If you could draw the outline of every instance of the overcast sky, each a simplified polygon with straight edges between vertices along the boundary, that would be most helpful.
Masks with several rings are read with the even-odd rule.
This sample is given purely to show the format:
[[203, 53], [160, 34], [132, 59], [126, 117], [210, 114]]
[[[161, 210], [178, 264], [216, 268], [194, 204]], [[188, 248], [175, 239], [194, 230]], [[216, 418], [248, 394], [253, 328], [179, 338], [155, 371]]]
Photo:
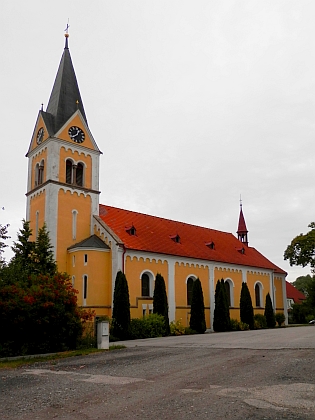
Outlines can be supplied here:
[[46, 108], [64, 46], [64, 30], [69, 17], [69, 45], [90, 129], [102, 152], [100, 181], [101, 203], [235, 233], [238, 222], [240, 193], [243, 200], [243, 209], [249, 233], [249, 243], [280, 267], [289, 272], [288, 281], [294, 281], [297, 276], [310, 273], [310, 269], [290, 267], [283, 259], [284, 249], [297, 234], [307, 232], [309, 222], [314, 221], [315, 141], [315, 1], [282, 0], [215, 1], [157, 0], [68, 1], [2, 0], [0, 19], [1, 59], [0, 76], [1, 141], [1, 183], [0, 224], [9, 223], [13, 240], [25, 216], [27, 161], [25, 157], [41, 103]]

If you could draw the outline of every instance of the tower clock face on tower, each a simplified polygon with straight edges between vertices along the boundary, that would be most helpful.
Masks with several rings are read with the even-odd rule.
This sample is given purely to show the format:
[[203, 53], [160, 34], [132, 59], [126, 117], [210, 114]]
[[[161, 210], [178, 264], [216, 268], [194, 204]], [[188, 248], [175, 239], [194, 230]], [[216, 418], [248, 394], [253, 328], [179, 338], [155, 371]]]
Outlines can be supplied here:
[[68, 131], [68, 133], [70, 137], [74, 142], [79, 143], [83, 143], [85, 139], [85, 134], [83, 130], [76, 126], [71, 126]]
[[38, 145], [39, 144], [42, 142], [44, 135], [44, 129], [42, 126], [38, 131], [36, 139]]

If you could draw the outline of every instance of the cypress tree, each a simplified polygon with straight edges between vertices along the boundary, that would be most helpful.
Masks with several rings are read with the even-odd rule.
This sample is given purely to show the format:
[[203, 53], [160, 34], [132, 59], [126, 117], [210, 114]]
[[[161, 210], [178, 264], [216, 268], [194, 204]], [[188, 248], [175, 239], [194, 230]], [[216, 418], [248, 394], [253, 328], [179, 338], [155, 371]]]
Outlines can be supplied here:
[[130, 335], [130, 309], [129, 292], [127, 280], [124, 274], [120, 270], [116, 276], [114, 293], [113, 306], [113, 311], [112, 315], [113, 319], [113, 336], [123, 340], [128, 339]]
[[164, 279], [162, 275], [158, 273], [155, 280], [155, 285], [153, 297], [153, 313], [155, 313], [163, 316], [165, 321], [165, 331], [166, 335], [170, 335], [170, 329], [168, 311], [168, 303], [166, 291], [165, 283]]
[[215, 296], [215, 301], [214, 318], [213, 325], [214, 331], [220, 332], [229, 331], [230, 327], [229, 312], [227, 312], [226, 307], [226, 294], [225, 287], [219, 279], [216, 285]]
[[224, 299], [225, 317], [227, 321], [228, 329], [228, 330], [232, 329], [230, 327], [230, 314], [229, 309], [230, 309], [228, 296], [227, 295], [227, 291], [225, 286], [225, 282], [224, 279], [221, 279], [221, 287]]
[[267, 326], [269, 328], [274, 328], [276, 324], [275, 316], [272, 304], [271, 298], [269, 293], [267, 293], [265, 303], [265, 309], [264, 314], [266, 318]]
[[191, 311], [190, 324], [190, 328], [198, 333], [203, 334], [206, 330], [205, 311], [204, 304], [204, 300], [201, 282], [198, 277], [193, 283], [192, 294]]
[[251, 297], [250, 294], [247, 284], [247, 283], [243, 282], [242, 284], [240, 300], [240, 318], [242, 322], [248, 324], [250, 329], [254, 329], [254, 315]]

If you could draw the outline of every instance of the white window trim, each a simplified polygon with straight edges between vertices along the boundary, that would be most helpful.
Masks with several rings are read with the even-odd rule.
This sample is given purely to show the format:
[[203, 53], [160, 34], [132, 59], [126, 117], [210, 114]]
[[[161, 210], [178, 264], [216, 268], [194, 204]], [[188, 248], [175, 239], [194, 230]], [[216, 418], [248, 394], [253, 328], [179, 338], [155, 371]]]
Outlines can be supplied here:
[[259, 308], [264, 308], [263, 292], [264, 288], [262, 283], [260, 281], [256, 281], [254, 285], [254, 289], [255, 303], [255, 307], [257, 307], [256, 304], [256, 298], [255, 289], [257, 284], [259, 287], [260, 296], [260, 300], [261, 306], [260, 304]]
[[147, 274], [149, 277], [149, 297], [153, 298], [154, 289], [154, 285], [155, 277], [154, 273], [150, 270], [143, 270], [140, 275], [140, 285], [142, 286], [141, 282], [142, 280], [142, 276], [143, 274]]
[[231, 278], [227, 278], [223, 280], [225, 281], [223, 282], [228, 282], [230, 286], [230, 307], [234, 307], [234, 288], [235, 286], [233, 280]]

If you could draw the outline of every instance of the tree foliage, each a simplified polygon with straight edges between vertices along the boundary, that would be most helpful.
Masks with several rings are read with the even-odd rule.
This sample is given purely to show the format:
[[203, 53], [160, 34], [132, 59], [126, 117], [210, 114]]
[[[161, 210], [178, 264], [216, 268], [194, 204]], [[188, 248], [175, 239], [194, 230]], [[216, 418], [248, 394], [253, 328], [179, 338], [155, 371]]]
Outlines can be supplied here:
[[254, 314], [251, 296], [248, 288], [247, 283], [243, 282], [242, 284], [240, 300], [240, 317], [241, 321], [249, 325], [249, 327], [252, 331], [254, 328]]
[[230, 321], [229, 308], [227, 304], [227, 299], [225, 286], [224, 285], [224, 280], [223, 282], [219, 280], [216, 285], [215, 296], [215, 303], [214, 316], [213, 325], [214, 331], [221, 332], [230, 330]]
[[14, 253], [14, 256], [8, 265], [10, 270], [14, 272], [17, 278], [20, 274], [18, 273], [26, 273], [30, 275], [36, 273], [40, 274], [53, 275], [57, 272], [57, 266], [54, 257], [52, 247], [46, 225], [45, 223], [38, 231], [36, 242], [31, 240], [32, 235], [32, 231], [30, 228], [30, 222], [23, 220], [23, 224], [22, 229], [19, 230], [18, 235], [18, 241], [14, 242], [12, 249]]
[[190, 324], [190, 328], [198, 333], [203, 334], [206, 330], [205, 312], [203, 292], [201, 283], [198, 277], [193, 283], [192, 293], [191, 310]]
[[127, 280], [124, 273], [119, 271], [116, 276], [114, 293], [113, 304], [113, 314], [112, 335], [122, 340], [128, 339], [130, 336], [130, 309], [129, 290]]
[[0, 267], [3, 266], [4, 262], [3, 255], [4, 250], [7, 246], [6, 242], [4, 241], [10, 238], [10, 236], [8, 236], [8, 229], [9, 225], [4, 225], [0, 224]]
[[275, 315], [272, 304], [271, 298], [269, 293], [267, 293], [265, 303], [265, 309], [264, 314], [266, 318], [267, 326], [269, 328], [274, 328], [276, 324]]
[[295, 237], [291, 242], [286, 249], [284, 253], [284, 259], [289, 261], [291, 266], [295, 265], [299, 265], [304, 267], [310, 265], [312, 271], [315, 272], [315, 223], [313, 222], [307, 226], [312, 229], [305, 234], [301, 234]]
[[165, 321], [165, 331], [166, 335], [170, 335], [169, 315], [168, 314], [169, 309], [168, 305], [168, 301], [166, 291], [165, 283], [164, 279], [162, 275], [158, 273], [156, 276], [155, 283], [153, 298], [153, 313], [158, 314], [163, 316]]
[[78, 340], [81, 336], [84, 322], [92, 319], [94, 313], [77, 307], [77, 291], [73, 289], [69, 277], [65, 274], [58, 273], [56, 264], [54, 260], [47, 230], [44, 225], [39, 231], [36, 243], [30, 240], [32, 232], [28, 222], [23, 221], [23, 226], [18, 235], [18, 240], [13, 247], [14, 255], [9, 264], [1, 267], [0, 272], [0, 355], [8, 356], [56, 351], [75, 348]]
[[65, 274], [59, 273], [51, 276], [36, 274], [30, 276], [25, 274], [26, 279], [20, 279], [15, 283], [0, 284], [0, 356], [10, 356], [58, 351], [76, 348], [77, 343], [82, 334], [82, 321], [91, 320], [93, 312], [83, 310], [77, 306], [77, 291], [73, 289], [69, 277]]
[[315, 277], [308, 274], [309, 275], [304, 276], [300, 276], [296, 278], [296, 280], [292, 283], [294, 287], [303, 293], [307, 296], [308, 292], [308, 289]]

